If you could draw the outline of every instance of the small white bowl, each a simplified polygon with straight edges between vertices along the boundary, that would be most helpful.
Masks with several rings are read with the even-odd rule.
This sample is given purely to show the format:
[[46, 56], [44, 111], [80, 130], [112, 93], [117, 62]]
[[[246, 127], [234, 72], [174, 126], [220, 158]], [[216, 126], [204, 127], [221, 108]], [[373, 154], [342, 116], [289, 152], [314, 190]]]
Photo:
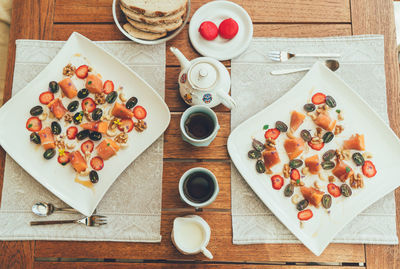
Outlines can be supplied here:
[[128, 38], [133, 41], [141, 44], [150, 45], [159, 44], [167, 41], [173, 38], [179, 34], [183, 29], [189, 20], [191, 7], [191, 0], [188, 0], [187, 4], [186, 15], [186, 16], [181, 26], [166, 36], [162, 38], [154, 40], [147, 40], [136, 38], [132, 36], [126, 31], [123, 28], [121, 24], [123, 21], [125, 24], [125, 20], [124, 16], [121, 16], [122, 11], [120, 11], [119, 2], [119, 0], [113, 0], [112, 8], [113, 18], [115, 23], [120, 31]]

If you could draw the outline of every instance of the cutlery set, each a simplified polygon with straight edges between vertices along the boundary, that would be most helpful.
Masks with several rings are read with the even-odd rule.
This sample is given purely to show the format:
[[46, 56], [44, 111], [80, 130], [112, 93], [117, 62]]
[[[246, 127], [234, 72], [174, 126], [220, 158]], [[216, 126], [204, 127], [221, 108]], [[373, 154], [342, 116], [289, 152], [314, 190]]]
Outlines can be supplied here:
[[[270, 60], [278, 62], [285, 62], [295, 57], [309, 57], [332, 58], [336, 58], [340, 57], [340, 54], [332, 53], [308, 53], [310, 54], [302, 53], [295, 53], [284, 51], [270, 51], [268, 55], [270, 59]], [[299, 72], [307, 71], [311, 69], [311, 67], [306, 67], [308, 68], [300, 68], [276, 70], [270, 72], [271, 75], [282, 75], [294, 73]], [[339, 62], [336, 60], [330, 59], [325, 61], [325, 64], [330, 70], [335, 71], [339, 68]]]
[[[107, 224], [107, 220], [106, 216], [96, 215], [91, 215], [93, 216], [86, 217], [79, 219], [60, 220], [42, 221], [31, 221], [30, 224], [32, 226], [44, 225], [61, 224], [83, 224], [90, 227], [96, 227]], [[67, 207], [65, 208], [58, 208], [53, 205], [54, 204], [42, 202], [37, 202], [32, 207], [32, 212], [38, 216], [43, 217], [49, 216], [56, 212], [75, 213], [80, 214], [80, 212], [72, 208]]]

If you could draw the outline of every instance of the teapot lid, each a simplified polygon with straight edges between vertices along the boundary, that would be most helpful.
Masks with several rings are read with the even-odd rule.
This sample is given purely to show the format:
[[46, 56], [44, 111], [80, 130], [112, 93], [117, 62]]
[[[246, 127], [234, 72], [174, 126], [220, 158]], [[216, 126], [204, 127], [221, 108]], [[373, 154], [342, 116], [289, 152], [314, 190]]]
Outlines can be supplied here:
[[199, 89], [209, 89], [213, 87], [218, 78], [218, 72], [215, 66], [207, 62], [199, 62], [193, 65], [192, 65], [188, 73], [188, 77], [189, 81], [192, 86], [193, 87]]

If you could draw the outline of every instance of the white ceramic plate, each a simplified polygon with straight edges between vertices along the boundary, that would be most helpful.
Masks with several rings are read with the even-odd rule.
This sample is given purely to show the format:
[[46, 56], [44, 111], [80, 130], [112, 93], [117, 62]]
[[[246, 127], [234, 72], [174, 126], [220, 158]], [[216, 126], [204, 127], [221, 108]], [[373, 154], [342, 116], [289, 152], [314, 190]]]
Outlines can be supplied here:
[[[400, 157], [400, 144], [398, 138], [361, 97], [336, 75], [318, 61], [299, 83], [283, 96], [275, 102], [238, 126], [231, 134], [228, 140], [228, 151], [236, 167], [252, 189], [259, 197], [287, 228], [316, 255], [320, 255], [335, 236], [339, 232], [356, 216], [369, 206], [399, 186], [398, 173], [398, 161]], [[248, 158], [247, 153], [251, 148], [251, 136], [263, 142], [264, 131], [262, 125], [267, 124], [274, 126], [278, 119], [289, 124], [291, 110], [301, 111], [304, 104], [309, 101], [312, 94], [319, 91], [332, 96], [337, 100], [337, 109], [342, 109], [345, 120], [339, 123], [343, 125], [345, 130], [319, 152], [319, 157], [330, 148], [338, 148], [342, 141], [354, 133], [365, 134], [366, 150], [373, 154], [373, 161], [378, 172], [374, 178], [364, 178], [365, 188], [353, 190], [353, 195], [348, 198], [342, 197], [334, 198], [329, 214], [322, 208], [309, 207], [315, 215], [310, 220], [303, 222], [303, 229], [297, 217], [297, 211], [289, 198], [284, 197], [283, 193], [284, 187], [278, 191], [272, 189], [270, 177], [265, 174], [258, 174], [255, 169], [255, 161]], [[274, 174], [281, 172], [283, 164], [289, 162], [282, 145], [286, 135], [282, 133], [277, 141], [277, 148], [281, 161], [281, 166], [272, 168]], [[315, 180], [319, 180], [317, 175], [304, 178], [305, 186], [312, 186]], [[298, 137], [301, 129], [310, 129], [311, 125], [306, 122], [293, 134]], [[327, 193], [325, 185], [329, 182], [319, 181], [323, 186], [322, 190]], [[314, 155], [316, 151], [304, 153], [306, 157]], [[336, 179], [335, 184], [341, 185], [340, 181]], [[354, 172], [361, 173], [361, 167]], [[286, 178], [284, 186], [290, 182]], [[347, 164], [354, 164], [351, 160]], [[299, 192], [298, 187], [295, 192]], [[332, 113], [336, 113], [333, 109]]]
[[[220, 61], [234, 58], [238, 56], [246, 50], [250, 43], [253, 35], [253, 27], [251, 19], [247, 12], [240, 5], [227, 1], [212, 1], [200, 7], [193, 15], [189, 24], [189, 34], [190, 40], [195, 49], [202, 55], [205, 56], [212, 57]], [[209, 41], [202, 38], [198, 30], [202, 22], [207, 21], [212, 21], [218, 26], [224, 19], [232, 18], [238, 23], [239, 27], [238, 33], [233, 39], [229, 40], [223, 38], [218, 35], [216, 39]]]
[[[12, 98], [0, 108], [0, 144], [15, 161], [44, 186], [62, 200], [85, 215], [91, 215], [104, 195], [123, 170], [157, 139], [166, 129], [170, 121], [170, 112], [164, 101], [155, 90], [134, 72], [110, 54], [83, 36], [77, 33], [73, 33], [58, 54], [42, 72]], [[42, 147], [35, 145], [29, 141], [30, 132], [25, 128], [26, 121], [30, 117], [29, 110], [34, 106], [40, 104], [38, 98], [41, 92], [48, 88], [48, 83], [53, 80], [58, 81], [62, 79], [62, 70], [65, 65], [71, 62], [76, 65], [84, 63], [82, 61], [89, 63], [97, 73], [101, 74], [103, 78], [113, 80], [115, 87], [124, 86], [124, 92], [127, 97], [135, 96], [139, 99], [139, 104], [146, 108], [148, 113], [146, 120], [149, 128], [142, 133], [133, 131], [129, 133], [129, 146], [125, 149], [120, 149], [117, 155], [104, 162], [105, 166], [99, 173], [100, 180], [95, 186], [93, 190], [74, 182], [75, 173], [71, 165], [62, 166], [56, 161], [58, 154], [52, 160], [45, 160], [42, 155], [44, 151]], [[68, 104], [67, 100], [63, 100], [64, 106]], [[76, 85], [78, 89], [80, 85]]]

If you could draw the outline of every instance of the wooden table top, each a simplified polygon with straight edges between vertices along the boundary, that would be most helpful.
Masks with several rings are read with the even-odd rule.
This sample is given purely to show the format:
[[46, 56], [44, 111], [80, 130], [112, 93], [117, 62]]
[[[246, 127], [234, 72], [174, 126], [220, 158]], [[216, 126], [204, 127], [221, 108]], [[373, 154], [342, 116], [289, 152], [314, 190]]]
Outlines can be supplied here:
[[[222, 128], [209, 148], [193, 148], [181, 140], [178, 125], [180, 116], [186, 106], [179, 97], [177, 79], [180, 68], [177, 60], [167, 49], [166, 60], [166, 101], [172, 113], [171, 123], [164, 136], [164, 160], [161, 233], [163, 241], [159, 244], [107, 242], [19, 241], [0, 242], [0, 268], [126, 268], [134, 265], [144, 268], [195, 268], [199, 267], [226, 268], [316, 268], [339, 267], [346, 268], [364, 267], [373, 268], [400, 268], [400, 251], [399, 246], [352, 244], [330, 244], [321, 256], [317, 257], [301, 244], [279, 244], [233, 245], [232, 240], [230, 188], [230, 163], [226, 146], [228, 136], [230, 132], [230, 112], [221, 106], [216, 109]], [[391, 126], [398, 136], [400, 132], [400, 102], [399, 73], [395, 37], [393, 6], [391, 0], [331, 0], [327, 1], [315, 0], [234, 0], [247, 10], [254, 21], [254, 37], [314, 37], [371, 34], [385, 34], [385, 60], [388, 106], [388, 110]], [[4, 100], [8, 100], [11, 95], [15, 54], [15, 39], [66, 40], [73, 31], [77, 31], [93, 40], [117, 40], [126, 39], [113, 23], [111, 8], [112, 0], [38, 0], [34, 1], [14, 0], [13, 5], [7, 75]], [[195, 212], [180, 201], [178, 193], [178, 180], [185, 170], [195, 166], [202, 166], [208, 168], [215, 173], [220, 183], [220, 193], [216, 201], [202, 212], [197, 213], [210, 224], [213, 234], [208, 248], [214, 255], [214, 260], [208, 260], [202, 255], [184, 256], [175, 249], [170, 240], [172, 221], [175, 217]], [[174, 39], [167, 43], [167, 47], [174, 46], [178, 48], [190, 59], [199, 56], [189, 43], [187, 27]], [[3, 182], [5, 151], [0, 147], [0, 190]], [[207, 1], [203, 0], [192, 0], [192, 13]], [[397, 204], [397, 223], [399, 223], [400, 193], [399, 188], [396, 192]], [[230, 61], [223, 61], [226, 66], [230, 67]], [[322, 263], [318, 267], [315, 262]]]

